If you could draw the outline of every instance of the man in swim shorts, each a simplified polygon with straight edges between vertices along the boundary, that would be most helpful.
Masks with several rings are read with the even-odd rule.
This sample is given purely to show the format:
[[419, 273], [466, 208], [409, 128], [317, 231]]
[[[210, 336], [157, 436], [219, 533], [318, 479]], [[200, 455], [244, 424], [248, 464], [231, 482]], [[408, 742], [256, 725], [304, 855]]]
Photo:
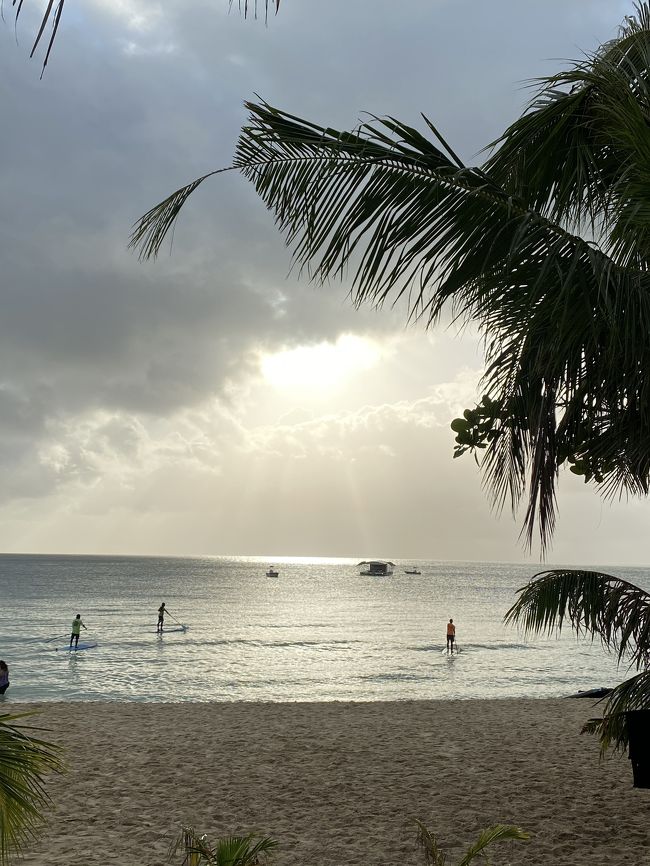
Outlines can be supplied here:
[[453, 650], [455, 638], [455, 626], [451, 617], [447, 625], [447, 652], [451, 651], [453, 654]]
[[81, 615], [78, 613], [72, 623], [70, 642], [70, 648], [72, 648], [73, 640], [76, 648], [78, 644], [80, 634], [80, 630], [82, 626], [86, 631], [86, 627], [83, 623], [81, 619]]
[[165, 606], [165, 602], [162, 603], [158, 610], [157, 633], [162, 633], [164, 625], [164, 616], [166, 611]]

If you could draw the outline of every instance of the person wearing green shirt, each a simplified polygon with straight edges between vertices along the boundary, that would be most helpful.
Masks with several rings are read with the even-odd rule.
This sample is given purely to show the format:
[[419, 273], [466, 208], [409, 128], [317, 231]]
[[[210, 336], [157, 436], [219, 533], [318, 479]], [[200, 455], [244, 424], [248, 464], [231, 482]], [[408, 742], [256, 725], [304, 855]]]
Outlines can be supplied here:
[[82, 627], [87, 631], [85, 624], [82, 622], [80, 613], [79, 615], [78, 613], [72, 623], [71, 635], [70, 640], [70, 649], [73, 645], [73, 640], [76, 649], [78, 643], [80, 634], [80, 630]]

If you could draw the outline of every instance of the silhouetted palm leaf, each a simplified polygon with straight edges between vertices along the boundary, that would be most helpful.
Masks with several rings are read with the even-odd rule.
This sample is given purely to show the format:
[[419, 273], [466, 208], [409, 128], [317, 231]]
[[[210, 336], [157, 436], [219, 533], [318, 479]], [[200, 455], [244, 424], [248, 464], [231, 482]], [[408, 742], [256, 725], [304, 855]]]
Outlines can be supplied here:
[[33, 736], [38, 729], [15, 724], [18, 720], [27, 718], [30, 714], [0, 714], [0, 862], [6, 863], [10, 855], [20, 852], [24, 846], [34, 835], [42, 819], [42, 811], [50, 802], [44, 787], [44, 777], [47, 772], [62, 770], [58, 747]]
[[608, 748], [613, 747], [618, 750], [624, 750], [628, 745], [629, 741], [625, 713], [629, 711], [650, 709], [650, 671], [645, 671], [625, 681], [618, 686], [607, 696], [603, 710], [603, 717], [591, 720], [584, 725], [583, 732], [595, 734], [599, 737], [602, 755], [606, 752]]
[[[543, 549], [554, 530], [556, 486], [560, 468], [569, 461], [573, 471], [598, 484], [603, 495], [647, 494], [650, 489], [650, 254], [650, 135], [646, 121], [650, 99], [650, 7], [644, 2], [622, 30], [621, 37], [564, 73], [544, 79], [539, 94], [525, 114], [496, 142], [496, 153], [481, 167], [465, 167], [426, 117], [428, 137], [393, 118], [373, 118], [351, 133], [313, 124], [263, 103], [247, 103], [251, 121], [243, 128], [232, 166], [253, 182], [292, 249], [297, 265], [319, 281], [351, 275], [353, 301], [378, 305], [407, 296], [410, 317], [433, 325], [447, 304], [459, 321], [476, 320], [485, 339], [487, 370], [482, 386], [499, 410], [481, 447], [485, 484], [497, 508], [509, 499], [514, 510], [526, 494], [525, 533], [530, 544], [537, 522]], [[155, 256], [183, 204], [206, 175], [174, 193], [138, 222], [132, 240], [144, 257]]]
[[[38, 30], [31, 49], [30, 57], [34, 56], [40, 44], [47, 26], [51, 27], [50, 37], [47, 46], [41, 76], [44, 74], [55, 41], [66, 0], [47, 0]], [[261, 0], [237, 0], [237, 6], [246, 18], [250, 14], [258, 18], [258, 6], [261, 7]], [[280, 6], [280, 0], [264, 0], [264, 9], [265, 19], [268, 19], [269, 8], [274, 8], [277, 14]], [[15, 20], [16, 26], [26, 0], [12, 0], [11, 6], [15, 8]], [[229, 0], [229, 7], [231, 8], [236, 0]]]
[[558, 569], [543, 572], [535, 576], [528, 585], [518, 591], [519, 598], [506, 614], [505, 623], [521, 627], [526, 634], [558, 633], [566, 622], [579, 634], [588, 634], [599, 638], [606, 648], [615, 652], [620, 662], [627, 661], [638, 669], [647, 666], [650, 661], [650, 593], [624, 580], [599, 572]]
[[[526, 634], [550, 634], [561, 629], [566, 622], [579, 634], [587, 634], [600, 639], [604, 647], [616, 653], [619, 662], [640, 670], [650, 665], [650, 594], [628, 582], [604, 573], [561, 569], [541, 573], [535, 576], [530, 583], [519, 591], [519, 598], [506, 614], [505, 623], [520, 626]], [[590, 721], [582, 730], [599, 735], [602, 753], [612, 745], [619, 749], [626, 748], [628, 741], [624, 715], [627, 710], [650, 709], [650, 672], [644, 670], [616, 687], [605, 699], [603, 718]]]

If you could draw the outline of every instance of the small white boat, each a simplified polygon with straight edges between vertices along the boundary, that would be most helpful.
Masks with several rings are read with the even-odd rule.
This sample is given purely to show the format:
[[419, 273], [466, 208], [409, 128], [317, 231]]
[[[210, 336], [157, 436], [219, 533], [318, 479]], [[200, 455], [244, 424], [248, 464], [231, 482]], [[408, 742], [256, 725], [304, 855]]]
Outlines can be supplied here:
[[280, 573], [271, 566], [266, 572], [266, 576], [269, 577], [278, 577]]
[[414, 575], [421, 575], [421, 571], [418, 569], [415, 568], [411, 569], [405, 569], [404, 572], [405, 574]]

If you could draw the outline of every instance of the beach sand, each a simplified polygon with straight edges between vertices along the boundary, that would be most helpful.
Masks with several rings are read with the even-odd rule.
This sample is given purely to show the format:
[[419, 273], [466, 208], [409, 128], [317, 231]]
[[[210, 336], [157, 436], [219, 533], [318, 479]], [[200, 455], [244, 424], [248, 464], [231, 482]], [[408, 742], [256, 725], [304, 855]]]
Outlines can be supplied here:
[[[41, 838], [27, 852], [24, 863], [149, 866], [165, 863], [170, 842], [185, 822], [213, 836], [256, 830], [280, 842], [273, 861], [280, 866], [425, 863], [415, 844], [415, 817], [426, 824], [453, 855], [450, 866], [483, 827], [499, 822], [516, 824], [535, 835], [530, 842], [504, 842], [493, 849], [493, 861], [500, 866], [595, 866], [650, 866], [650, 792], [633, 789], [630, 762], [617, 755], [599, 763], [597, 740], [579, 732], [584, 720], [600, 713], [591, 700], [561, 699], [299, 704], [226, 703], [200, 704], [91, 703], [41, 704], [36, 723], [49, 729], [48, 738], [64, 746], [68, 775], [50, 778], [48, 789], [55, 803]], [[7, 702], [4, 711], [22, 709]]]

